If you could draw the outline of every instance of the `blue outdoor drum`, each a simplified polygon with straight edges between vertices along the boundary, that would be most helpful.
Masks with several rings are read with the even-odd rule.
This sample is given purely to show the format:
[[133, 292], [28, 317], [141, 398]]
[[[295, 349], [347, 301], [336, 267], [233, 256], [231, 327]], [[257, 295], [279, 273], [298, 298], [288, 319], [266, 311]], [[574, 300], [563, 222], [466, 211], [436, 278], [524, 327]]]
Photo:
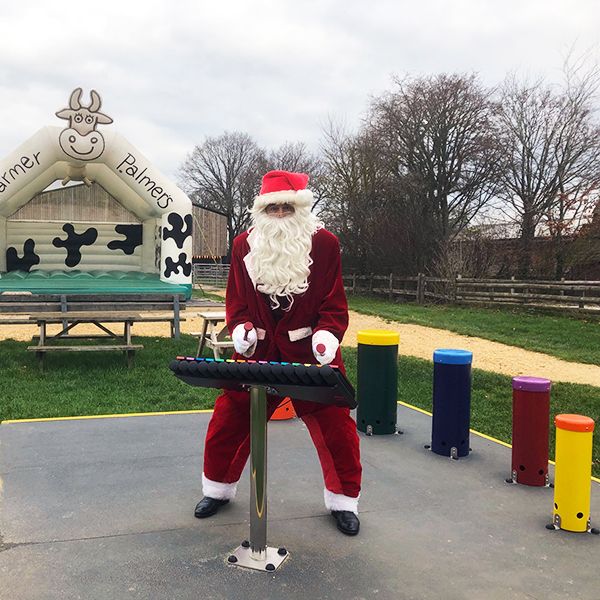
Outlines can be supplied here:
[[471, 374], [472, 352], [468, 351], [452, 349], [439, 349], [434, 352], [432, 442], [431, 447], [432, 451], [438, 454], [455, 458], [467, 456], [469, 451], [470, 410], [471, 392]]

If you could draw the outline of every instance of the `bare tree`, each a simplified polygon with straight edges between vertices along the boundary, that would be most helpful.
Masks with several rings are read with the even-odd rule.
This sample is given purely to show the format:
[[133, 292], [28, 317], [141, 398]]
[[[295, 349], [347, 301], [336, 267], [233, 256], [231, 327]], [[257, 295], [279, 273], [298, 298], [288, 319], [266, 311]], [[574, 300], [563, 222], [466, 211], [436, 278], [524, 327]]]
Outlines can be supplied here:
[[555, 278], [559, 279], [564, 275], [568, 250], [564, 239], [574, 234], [581, 226], [583, 222], [591, 219], [599, 197], [600, 181], [600, 125], [593, 118], [593, 107], [600, 84], [600, 71], [596, 65], [590, 69], [586, 68], [585, 57], [576, 61], [569, 55], [565, 61], [564, 67], [565, 81], [562, 96], [564, 119], [563, 130], [556, 149], [558, 164], [558, 178], [559, 190], [545, 217], [549, 232], [554, 242], [555, 264]]
[[248, 210], [260, 186], [260, 178], [265, 168], [266, 162], [265, 153], [248, 134], [237, 132], [227, 132], [220, 136], [206, 139], [202, 145], [196, 146], [180, 168], [180, 179], [183, 189], [202, 207], [220, 212], [227, 217], [229, 249], [230, 254], [233, 239], [249, 226]]
[[442, 74], [416, 79], [396, 79], [393, 91], [373, 101], [368, 126], [380, 143], [388, 171], [395, 181], [394, 188], [404, 190], [405, 215], [404, 224], [411, 228], [417, 255], [417, 269], [424, 270], [430, 265], [442, 246], [463, 230], [494, 195], [495, 189], [498, 149], [491, 130], [491, 110], [490, 93], [479, 84], [475, 75]]
[[389, 248], [382, 241], [384, 237], [379, 230], [385, 210], [386, 199], [383, 166], [377, 147], [372, 137], [367, 133], [356, 135], [347, 134], [342, 126], [331, 122], [324, 133], [325, 139], [322, 148], [324, 171], [322, 182], [322, 193], [326, 199], [321, 215], [333, 230], [338, 234], [345, 257], [344, 262], [345, 266], [364, 271], [370, 271], [381, 265], [381, 254]]
[[563, 90], [555, 90], [539, 81], [532, 83], [517, 80], [515, 76], [510, 76], [503, 84], [497, 110], [498, 138], [502, 148], [502, 170], [500, 196], [513, 211], [519, 223], [521, 244], [519, 275], [525, 278], [531, 275], [531, 250], [537, 227], [543, 219], [547, 220], [551, 234], [555, 237], [557, 252], [556, 275], [560, 276], [564, 269], [564, 248], [562, 244], [566, 222], [577, 217], [587, 206], [590, 196], [599, 186], [600, 131], [592, 118], [592, 102], [598, 83], [597, 74], [591, 73], [577, 81], [576, 72], [567, 72], [567, 80]]

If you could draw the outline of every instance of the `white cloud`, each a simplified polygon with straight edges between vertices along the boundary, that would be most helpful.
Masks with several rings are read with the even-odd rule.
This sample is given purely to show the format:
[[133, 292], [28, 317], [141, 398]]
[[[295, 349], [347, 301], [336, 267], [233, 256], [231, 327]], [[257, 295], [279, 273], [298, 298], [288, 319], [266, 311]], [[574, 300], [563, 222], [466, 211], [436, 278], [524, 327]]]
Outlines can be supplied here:
[[368, 104], [369, 96], [389, 89], [391, 73], [426, 74], [446, 71], [479, 72], [486, 84], [498, 83], [508, 71], [515, 70], [557, 78], [563, 58], [574, 43], [578, 52], [590, 51], [598, 61], [600, 8], [595, 0], [507, 0], [495, 3], [476, 0], [371, 1], [244, 1], [155, 0], [147, 2], [106, 0], [99, 4], [29, 0], [0, 8], [0, 156], [6, 155], [41, 126], [58, 123], [53, 112], [66, 105], [72, 88], [83, 86], [86, 100], [92, 87], [103, 95], [103, 110], [114, 119], [114, 126], [168, 175], [174, 175], [188, 152], [206, 136], [234, 130], [246, 131], [264, 146], [275, 147], [286, 141], [304, 141], [316, 149], [327, 116], [345, 116], [351, 127], [357, 125]]

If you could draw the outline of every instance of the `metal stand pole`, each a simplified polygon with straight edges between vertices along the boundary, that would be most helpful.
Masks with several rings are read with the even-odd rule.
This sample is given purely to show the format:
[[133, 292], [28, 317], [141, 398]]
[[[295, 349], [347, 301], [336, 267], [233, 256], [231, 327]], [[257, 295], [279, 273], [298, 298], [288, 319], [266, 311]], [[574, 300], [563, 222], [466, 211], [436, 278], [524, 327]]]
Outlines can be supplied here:
[[264, 560], [266, 555], [267, 507], [266, 471], [267, 467], [267, 431], [266, 408], [266, 391], [264, 387], [253, 386], [250, 391], [250, 400], [251, 404], [250, 413], [250, 435], [251, 439], [250, 464], [251, 495], [250, 500], [250, 539], [251, 557], [255, 560]]
[[268, 547], [266, 542], [267, 526], [267, 407], [266, 386], [250, 386], [250, 473], [251, 485], [250, 508], [250, 541], [244, 541], [228, 558], [228, 562], [239, 566], [264, 571], [273, 571], [281, 565], [288, 555], [286, 548], [278, 548]]

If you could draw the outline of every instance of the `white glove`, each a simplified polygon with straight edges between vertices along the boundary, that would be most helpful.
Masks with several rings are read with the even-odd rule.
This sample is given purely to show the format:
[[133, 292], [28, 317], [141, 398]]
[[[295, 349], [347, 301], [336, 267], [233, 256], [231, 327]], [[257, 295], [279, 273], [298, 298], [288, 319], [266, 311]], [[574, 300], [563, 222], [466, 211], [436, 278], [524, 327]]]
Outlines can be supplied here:
[[[313, 353], [317, 361], [322, 365], [329, 364], [334, 359], [339, 346], [339, 341], [333, 334], [325, 330], [317, 330], [312, 337], [312, 347]], [[322, 344], [325, 346], [325, 350], [322, 354], [317, 351], [317, 345]]]
[[239, 323], [233, 330], [231, 336], [236, 352], [248, 358], [252, 356], [256, 350], [257, 340], [257, 332], [255, 328], [253, 328], [246, 332], [244, 323]]

